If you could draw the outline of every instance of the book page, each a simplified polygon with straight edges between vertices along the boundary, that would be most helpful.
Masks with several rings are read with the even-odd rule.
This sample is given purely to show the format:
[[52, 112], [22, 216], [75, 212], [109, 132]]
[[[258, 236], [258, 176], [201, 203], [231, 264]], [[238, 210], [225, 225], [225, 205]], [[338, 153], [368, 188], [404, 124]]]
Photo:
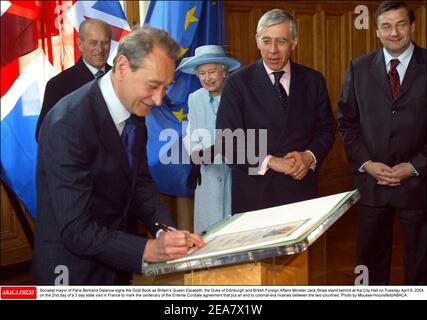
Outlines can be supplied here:
[[[206, 237], [205, 241], [209, 241], [213, 237], [223, 234], [240, 232], [254, 229], [267, 227], [305, 219], [311, 219], [311, 225], [314, 224], [328, 213], [342, 200], [350, 193], [348, 192], [344, 192], [333, 195], [290, 204], [239, 214], [239, 217], [220, 229]], [[311, 226], [307, 225], [308, 229]]]
[[346, 192], [338, 194], [271, 208], [243, 213], [223, 226], [215, 228], [216, 231], [209, 233], [204, 239], [207, 245], [199, 250], [190, 251], [186, 257], [166, 262], [169, 263], [182, 262], [191, 260], [228, 254], [256, 249], [267, 246], [295, 240], [299, 238], [324, 220], [333, 210], [337, 205], [353, 192]]
[[212, 238], [207, 242], [206, 246], [196, 251], [190, 253], [186, 257], [171, 261], [174, 262], [186, 261], [188, 260], [201, 258], [214, 255], [220, 253], [225, 254], [252, 249], [292, 239], [295, 235], [297, 230], [302, 228], [310, 219], [303, 219], [305, 220], [300, 220], [267, 227], [233, 233], [218, 235]]

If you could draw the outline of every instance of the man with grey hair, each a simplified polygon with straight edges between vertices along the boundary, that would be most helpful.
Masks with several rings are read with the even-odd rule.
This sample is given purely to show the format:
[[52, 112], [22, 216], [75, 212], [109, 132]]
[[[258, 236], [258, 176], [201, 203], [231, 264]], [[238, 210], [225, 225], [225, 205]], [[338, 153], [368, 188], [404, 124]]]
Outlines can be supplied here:
[[[229, 159], [232, 153], [232, 213], [236, 213], [260, 209], [309, 199], [317, 196], [317, 173], [320, 165], [334, 144], [336, 126], [332, 113], [325, 81], [320, 73], [290, 60], [290, 56], [298, 42], [295, 18], [287, 10], [275, 9], [264, 14], [259, 21], [257, 29], [256, 42], [261, 53], [262, 59], [235, 72], [227, 78], [218, 112], [216, 127], [222, 130], [228, 129], [235, 130], [241, 129], [245, 131], [267, 129], [267, 152], [257, 170], [257, 175], [249, 174], [251, 167], [247, 154], [253, 154], [251, 147], [257, 152], [262, 148], [258, 145], [239, 148], [234, 143], [232, 152], [224, 150], [225, 156]], [[237, 163], [240, 154], [244, 153], [245, 163]]]
[[[144, 262], [163, 261], [182, 257], [194, 246], [201, 247], [204, 243], [200, 236], [184, 231], [174, 229], [172, 219], [162, 206], [148, 168], [146, 154], [147, 133], [144, 118], [150, 111], [153, 105], [160, 105], [167, 87], [172, 83], [179, 47], [165, 31], [146, 26], [134, 30], [120, 42], [112, 70], [103, 77], [87, 84], [62, 99], [47, 115], [40, 129], [36, 179], [37, 183], [37, 210], [35, 244], [33, 256], [33, 277], [36, 284], [108, 285], [129, 283], [130, 273], [142, 273]], [[128, 233], [127, 220], [129, 210], [142, 220], [154, 239], [148, 239]], [[58, 266], [65, 270], [65, 274], [57, 271]]]
[[86, 19], [79, 25], [78, 48], [81, 56], [75, 65], [65, 70], [52, 78], [47, 82], [42, 107], [38, 120], [36, 130], [36, 141], [37, 139], [39, 130], [42, 122], [49, 110], [53, 108], [56, 103], [62, 98], [87, 83], [101, 76], [110, 70], [111, 66], [106, 63], [109, 55], [112, 33], [110, 25], [99, 19]]

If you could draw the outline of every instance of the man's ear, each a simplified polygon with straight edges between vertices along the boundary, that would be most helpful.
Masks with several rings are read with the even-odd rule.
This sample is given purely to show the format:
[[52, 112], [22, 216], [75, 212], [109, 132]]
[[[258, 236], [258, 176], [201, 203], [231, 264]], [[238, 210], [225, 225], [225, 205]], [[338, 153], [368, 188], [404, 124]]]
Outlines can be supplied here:
[[414, 33], [415, 29], [415, 20], [410, 27], [411, 29], [411, 33]]
[[81, 53], [83, 52], [83, 42], [78, 36], [77, 39], [77, 43], [80, 54]]
[[257, 46], [260, 51], [261, 49], [260, 44], [260, 40], [258, 36], [259, 35], [255, 35], [256, 41]]
[[292, 44], [291, 48], [292, 52], [296, 47], [298, 43], [298, 37], [296, 37], [292, 40]]
[[129, 70], [130, 68], [129, 62], [126, 56], [122, 55], [121, 55], [116, 58], [116, 65], [115, 72], [121, 80], [124, 77]]

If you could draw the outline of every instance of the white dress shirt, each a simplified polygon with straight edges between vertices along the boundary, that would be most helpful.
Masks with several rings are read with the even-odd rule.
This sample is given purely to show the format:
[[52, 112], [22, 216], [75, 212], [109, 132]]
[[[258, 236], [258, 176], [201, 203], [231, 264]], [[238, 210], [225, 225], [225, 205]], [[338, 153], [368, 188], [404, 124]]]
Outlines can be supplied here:
[[93, 74], [94, 78], [96, 78], [95, 74], [100, 70], [102, 70], [105, 74], [105, 66], [104, 64], [103, 68], [99, 69], [96, 68], [87, 63], [84, 59], [82, 59], [84, 63], [91, 72]]
[[[409, 47], [401, 54], [397, 57], [391, 56], [385, 48], [383, 48], [384, 58], [385, 61], [387, 74], [389, 73], [391, 66], [391, 59], [398, 59], [399, 63], [396, 68], [399, 75], [400, 83], [402, 84], [405, 75], [413, 53], [415, 47], [413, 43], [411, 42]], [[359, 167], [359, 172], [365, 172], [364, 168], [365, 164], [372, 160], [368, 160]], [[412, 167], [413, 175], [418, 176], [419, 174], [410, 162], [407, 163]]]
[[[290, 89], [291, 71], [291, 63], [289, 59], [287, 63], [283, 68], [283, 69], [278, 71], [282, 71], [286, 72], [281, 76], [280, 82], [288, 95], [289, 96]], [[258, 173], [259, 175], [263, 175], [267, 172], [268, 168], [268, 163], [272, 157], [272, 155], [267, 155], [265, 159], [262, 162], [258, 169]], [[265, 62], [263, 60], [263, 64], [266, 71], [273, 85], [274, 85], [275, 81], [274, 74], [273, 75], [274, 70], [270, 69]], [[310, 150], [306, 150], [306, 152], [310, 153], [314, 160], [314, 163], [311, 165], [310, 169], [315, 170], [317, 162], [317, 160], [314, 154]]]
[[102, 95], [107, 105], [110, 114], [118, 131], [120, 136], [125, 125], [125, 121], [130, 117], [130, 113], [123, 105], [120, 101], [115, 92], [112, 84], [111, 75], [112, 71], [110, 70], [107, 74], [99, 79], [99, 84]]

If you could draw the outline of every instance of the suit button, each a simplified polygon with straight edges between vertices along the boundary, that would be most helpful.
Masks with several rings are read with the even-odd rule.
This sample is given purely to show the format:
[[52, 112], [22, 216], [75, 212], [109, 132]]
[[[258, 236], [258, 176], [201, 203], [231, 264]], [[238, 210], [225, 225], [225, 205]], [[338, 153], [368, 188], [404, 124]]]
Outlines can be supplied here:
[[217, 177], [217, 181], [220, 182], [222, 182], [222, 178], [221, 177]]
[[392, 110], [391, 114], [392, 112], [392, 115], [396, 115], [397, 113], [397, 111], [396, 110]]

